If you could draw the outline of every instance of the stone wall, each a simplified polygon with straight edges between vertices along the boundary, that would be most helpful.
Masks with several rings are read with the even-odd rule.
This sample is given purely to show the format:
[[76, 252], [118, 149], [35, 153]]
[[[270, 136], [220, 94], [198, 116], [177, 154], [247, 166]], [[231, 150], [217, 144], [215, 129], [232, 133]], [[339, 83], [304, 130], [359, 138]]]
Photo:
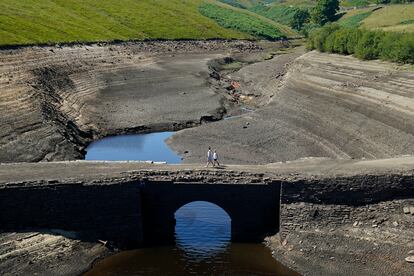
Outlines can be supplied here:
[[57, 182], [45, 182], [9, 184], [0, 187], [0, 231], [25, 231], [29, 229], [60, 229], [78, 232], [82, 239], [97, 241], [97, 239], [113, 241], [122, 246], [132, 246], [145, 243], [150, 244], [160, 243], [165, 244], [174, 242], [175, 220], [175, 212], [185, 204], [195, 201], [207, 201], [218, 205], [228, 213], [232, 220], [232, 240], [237, 241], [261, 241], [267, 236], [276, 234], [279, 229], [279, 212], [280, 182], [270, 183], [251, 183], [241, 184], [204, 182], [181, 182], [169, 180], [150, 180], [143, 177], [136, 181], [120, 181], [77, 183]]
[[279, 229], [279, 203], [277, 199], [280, 197], [280, 182], [271, 183], [239, 184], [217, 184], [183, 182], [161, 181], [151, 181], [146, 184], [142, 191], [143, 200], [144, 222], [144, 232], [145, 240], [152, 244], [174, 242], [175, 220], [175, 212], [181, 207], [188, 203], [195, 201], [206, 201], [217, 205], [227, 212], [231, 219], [231, 224], [232, 240], [240, 242], [262, 242], [266, 236], [270, 236], [276, 234]]
[[410, 175], [366, 175], [362, 176], [327, 178], [316, 180], [301, 180], [282, 184], [281, 207], [281, 236], [287, 236], [291, 230], [325, 228], [335, 228], [345, 224], [357, 226], [363, 225], [373, 227], [389, 226], [401, 229], [414, 229], [414, 214], [403, 211], [414, 204], [414, 177]]
[[141, 243], [143, 239], [142, 221], [141, 216], [140, 188], [138, 182], [129, 182], [125, 183], [114, 183], [109, 185], [99, 184], [50, 184], [46, 183], [34, 186], [18, 185], [0, 189], [0, 230], [24, 230], [30, 228], [62, 229], [78, 232], [85, 240], [93, 240], [97, 239], [119, 241], [122, 236], [122, 243], [129, 244]]

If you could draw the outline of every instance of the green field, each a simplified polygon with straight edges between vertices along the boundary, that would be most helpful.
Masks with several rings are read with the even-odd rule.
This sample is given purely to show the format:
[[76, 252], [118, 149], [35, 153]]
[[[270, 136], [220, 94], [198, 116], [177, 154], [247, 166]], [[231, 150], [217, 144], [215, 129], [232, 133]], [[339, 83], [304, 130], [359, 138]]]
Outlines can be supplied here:
[[198, 8], [203, 1], [197, 0], [93, 0], [0, 0], [0, 45], [40, 44], [62, 42], [83, 42], [121, 40], [164, 39], [198, 39], [221, 38], [252, 38], [250, 35], [234, 30], [224, 28], [220, 26], [213, 20], [201, 15]]
[[373, 8], [368, 8], [353, 10], [348, 12], [339, 20], [339, 24], [346, 27], [358, 27], [373, 30], [379, 30], [401, 32], [414, 32], [414, 4], [402, 4], [398, 5], [388, 5], [374, 11]]
[[370, 11], [365, 11], [363, 12], [357, 13], [353, 15], [344, 17], [344, 18], [339, 21], [339, 24], [344, 27], [353, 28], [359, 27], [362, 23], [362, 21], [371, 15], [373, 13]]
[[408, 20], [414, 20], [414, 4], [406, 4], [404, 5], [393, 5], [387, 6], [383, 8], [373, 12], [369, 17], [362, 21], [362, 27], [370, 29], [380, 29], [388, 31], [403, 31], [414, 32], [414, 22], [406, 23], [411, 21]]
[[234, 29], [246, 33], [253, 35], [251, 36], [272, 40], [276, 40], [281, 38], [297, 36], [297, 33], [287, 26], [278, 23], [249, 11], [235, 8], [227, 5], [210, 3], [207, 3], [200, 6], [200, 12], [204, 15], [215, 20], [220, 25], [224, 27]]

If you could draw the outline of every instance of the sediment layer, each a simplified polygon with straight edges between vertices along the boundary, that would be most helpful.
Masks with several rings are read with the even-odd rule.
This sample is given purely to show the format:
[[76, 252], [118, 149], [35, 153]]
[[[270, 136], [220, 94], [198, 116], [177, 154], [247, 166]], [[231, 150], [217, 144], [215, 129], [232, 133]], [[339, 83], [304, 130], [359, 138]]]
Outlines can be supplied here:
[[204, 159], [205, 149], [194, 145], [194, 141], [202, 140], [206, 147], [210, 145], [218, 149], [223, 162], [237, 164], [249, 163], [256, 164], [292, 160], [305, 157], [353, 158], [385, 158], [414, 153], [414, 71], [391, 63], [372, 61], [362, 61], [349, 56], [332, 55], [315, 52], [309, 52], [300, 56], [296, 54], [279, 55], [270, 60], [247, 66], [236, 72], [222, 77], [240, 82], [240, 93], [256, 111], [226, 120], [179, 132], [170, 139], [171, 147], [184, 156], [186, 162], [199, 162]]
[[221, 118], [224, 112], [224, 99], [213, 90], [208, 82], [210, 71], [208, 65], [209, 61], [231, 53], [256, 51], [261, 48], [254, 43], [246, 41], [193, 41], [167, 42], [141, 42], [110, 45], [98, 45], [54, 47], [29, 47], [0, 51], [0, 113], [2, 119], [0, 123], [0, 162], [23, 162], [83, 159], [84, 149], [89, 142], [104, 136], [121, 133], [133, 133], [179, 129], [200, 124], [201, 120], [213, 120]]

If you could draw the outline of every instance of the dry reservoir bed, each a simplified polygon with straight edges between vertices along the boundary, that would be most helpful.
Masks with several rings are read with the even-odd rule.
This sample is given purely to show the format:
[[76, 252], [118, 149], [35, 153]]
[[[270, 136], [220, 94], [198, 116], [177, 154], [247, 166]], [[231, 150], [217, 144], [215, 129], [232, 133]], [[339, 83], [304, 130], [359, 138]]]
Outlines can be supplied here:
[[[108, 135], [166, 130], [179, 130], [167, 143], [189, 163], [204, 162], [205, 148], [210, 145], [217, 148], [225, 164], [262, 164], [312, 157], [329, 157], [343, 161], [319, 159], [255, 167], [234, 167], [237, 177], [245, 178], [248, 171], [273, 178], [285, 177], [301, 187], [301, 173], [312, 183], [314, 175], [334, 173], [341, 176], [358, 171], [357, 190], [371, 183], [384, 183], [384, 188], [399, 182], [412, 187], [412, 181], [404, 182], [406, 175], [412, 175], [412, 160], [408, 158], [371, 161], [351, 161], [352, 158], [375, 159], [414, 154], [414, 72], [405, 67], [378, 61], [363, 62], [351, 57], [310, 52], [305, 54], [300, 49], [270, 58], [269, 49], [253, 42], [227, 41], [150, 42], [103, 45], [51, 47], [30, 47], [0, 51], [0, 162], [22, 162], [83, 159], [85, 147], [92, 141]], [[393, 192], [386, 193], [387, 197], [357, 205], [351, 203], [315, 201], [325, 192], [310, 190], [311, 197], [282, 203], [282, 215], [291, 221], [280, 236], [269, 238], [268, 243], [278, 259], [302, 273], [312, 275], [352, 275], [356, 273], [363, 275], [411, 275], [413, 267], [403, 260], [413, 245], [413, 216], [405, 214], [403, 207], [414, 205], [412, 198], [392, 198]], [[0, 257], [9, 261], [1, 264], [15, 273], [46, 271], [52, 273], [75, 274], [85, 270], [97, 256], [104, 256], [107, 251], [93, 243], [86, 243], [49, 229], [42, 232], [4, 233], [0, 235]], [[78, 178], [99, 179], [106, 178], [124, 181], [146, 167], [136, 163], [64, 163], [0, 165], [1, 183], [12, 182], [21, 185], [33, 181], [42, 185]], [[78, 251], [85, 262], [78, 266], [56, 266], [55, 263], [68, 263]], [[226, 120], [220, 120], [227, 114], [231, 114], [242, 105], [255, 110]], [[212, 172], [196, 174], [199, 179], [212, 181], [227, 173]], [[227, 69], [215, 67], [217, 59], [234, 56]], [[240, 85], [237, 95], [231, 95], [226, 88], [235, 79]], [[149, 170], [168, 170], [172, 167], [155, 167]], [[345, 180], [337, 189], [349, 189]], [[187, 169], [197, 169], [197, 165], [186, 164]], [[383, 178], [376, 178], [378, 166]], [[47, 248], [56, 248], [50, 255]]]
[[[205, 149], [210, 145], [219, 149], [223, 163], [244, 164], [262, 164], [308, 157], [353, 158], [383, 158], [414, 153], [414, 72], [397, 65], [378, 61], [363, 62], [351, 57], [312, 52], [304, 54], [301, 49], [285, 54], [278, 53], [272, 60], [262, 60], [272, 50], [252, 42], [224, 41], [196, 42], [156, 42], [93, 46], [33, 47], [0, 51], [0, 115], [0, 162], [66, 160], [83, 159], [85, 147], [92, 141], [108, 135], [182, 129], [218, 120], [238, 106], [246, 106], [255, 110], [244, 115], [180, 131], [169, 140], [170, 147], [181, 155], [186, 163], [204, 162]], [[234, 70], [215, 70], [214, 60], [234, 56]], [[241, 84], [235, 99], [226, 88], [233, 79]]]

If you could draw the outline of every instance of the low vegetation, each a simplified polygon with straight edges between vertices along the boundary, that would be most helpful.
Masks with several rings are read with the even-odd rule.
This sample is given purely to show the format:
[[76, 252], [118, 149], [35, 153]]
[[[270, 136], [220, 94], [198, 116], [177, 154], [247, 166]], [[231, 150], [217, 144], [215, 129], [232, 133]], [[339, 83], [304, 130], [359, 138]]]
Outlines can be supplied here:
[[341, 54], [352, 55], [365, 60], [379, 59], [402, 63], [407, 63], [414, 64], [414, 36], [410, 33], [401, 33], [378, 31], [372, 31], [363, 29], [342, 27], [337, 24], [328, 24], [322, 28], [312, 31], [308, 40], [308, 49], [316, 49], [322, 52], [337, 53]]
[[122, 40], [165, 39], [198, 39], [221, 38], [251, 38], [250, 35], [237, 31], [221, 27], [214, 21], [200, 14], [197, 7], [204, 1], [200, 0], [109, 0], [102, 1], [85, 0], [0, 0], [0, 45], [13, 45], [59, 43], [64, 42], [84, 42]]
[[288, 36], [280, 30], [277, 25], [270, 21], [264, 20], [255, 15], [249, 13], [236, 10], [232, 8], [214, 4], [207, 3], [201, 5], [199, 9], [202, 14], [214, 20], [221, 26], [232, 29], [247, 33], [253, 36], [271, 40], [277, 40]]
[[352, 28], [356, 28], [360, 26], [361, 25], [363, 20], [370, 16], [373, 13], [370, 11], [367, 12], [359, 13], [355, 15], [345, 18], [339, 22], [340, 25], [344, 27]]
[[400, 5], [390, 5], [374, 11], [370, 16], [363, 20], [361, 27], [369, 29], [380, 29], [390, 31], [414, 31], [414, 22], [410, 23], [409, 24], [410, 20], [414, 20], [414, 4], [404, 4]]

